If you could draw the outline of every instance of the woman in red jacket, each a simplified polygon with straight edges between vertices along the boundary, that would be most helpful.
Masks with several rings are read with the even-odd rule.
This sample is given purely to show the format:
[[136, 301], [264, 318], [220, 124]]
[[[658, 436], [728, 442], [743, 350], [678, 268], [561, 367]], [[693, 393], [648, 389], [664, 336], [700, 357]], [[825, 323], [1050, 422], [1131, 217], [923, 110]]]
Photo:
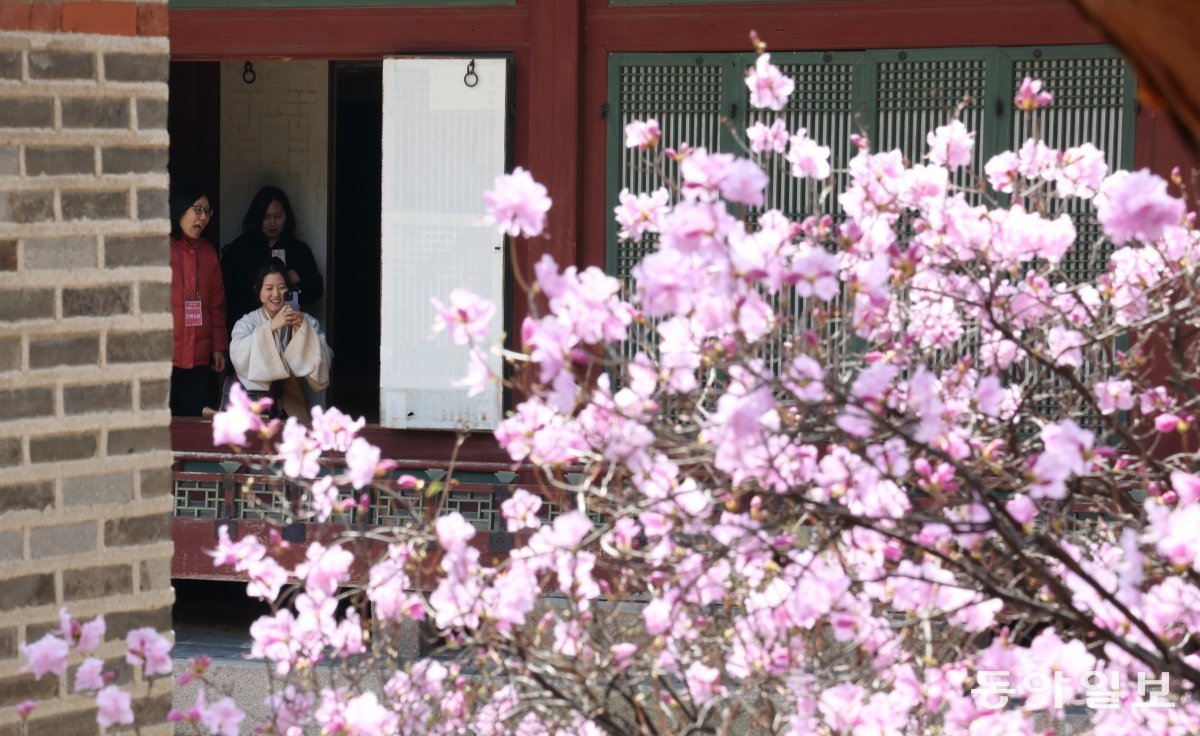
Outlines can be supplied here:
[[228, 336], [222, 302], [224, 293], [221, 270], [216, 249], [201, 236], [213, 213], [208, 198], [202, 189], [192, 184], [172, 186], [169, 202], [171, 223], [172, 310], [174, 323], [174, 339], [170, 402], [172, 414], [176, 416], [199, 416], [208, 402], [212, 371], [223, 372], [226, 363], [225, 352], [228, 348]]

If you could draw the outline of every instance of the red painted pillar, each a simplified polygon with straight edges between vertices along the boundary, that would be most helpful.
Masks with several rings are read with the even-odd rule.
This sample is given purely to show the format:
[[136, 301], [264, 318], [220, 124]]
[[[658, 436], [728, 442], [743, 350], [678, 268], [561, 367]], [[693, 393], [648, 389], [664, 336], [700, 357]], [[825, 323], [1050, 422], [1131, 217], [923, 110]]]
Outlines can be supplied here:
[[[529, 0], [530, 40], [529, 98], [520, 107], [528, 117], [528, 141], [526, 166], [535, 178], [546, 186], [553, 203], [544, 238], [518, 241], [521, 273], [526, 276], [532, 275], [532, 265], [544, 253], [549, 253], [563, 266], [576, 264], [580, 214], [580, 129], [582, 30], [583, 0]], [[524, 303], [524, 294], [515, 294], [517, 302]]]

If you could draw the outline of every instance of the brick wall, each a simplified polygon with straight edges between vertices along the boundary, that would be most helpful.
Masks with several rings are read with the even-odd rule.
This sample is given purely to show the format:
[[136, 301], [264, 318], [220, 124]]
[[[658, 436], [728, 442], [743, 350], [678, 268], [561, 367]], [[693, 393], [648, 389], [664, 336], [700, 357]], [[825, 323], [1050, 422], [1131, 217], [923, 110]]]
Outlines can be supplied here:
[[[121, 682], [137, 677], [122, 661], [124, 634], [133, 626], [170, 627], [171, 488], [167, 401], [171, 334], [167, 240], [167, 2], [28, 2], [0, 0], [0, 736], [16, 733], [14, 704], [28, 697], [43, 699], [30, 721], [30, 734], [97, 734], [91, 698], [69, 694], [69, 679], [35, 681], [19, 671], [17, 642], [37, 639], [55, 623], [60, 605], [82, 618], [106, 614], [109, 634], [99, 656], [111, 659]], [[160, 723], [170, 705], [170, 687], [159, 683], [150, 697], [138, 686], [143, 722]], [[165, 726], [141, 731], [167, 734]]]
[[[256, 81], [251, 85], [244, 84], [242, 62], [221, 63], [221, 193], [222, 212], [220, 240], [222, 246], [232, 241], [241, 231], [241, 220], [252, 197], [263, 185], [272, 184], [285, 190], [297, 215], [297, 236], [311, 246], [321, 273], [327, 276], [326, 258], [328, 195], [328, 167], [329, 69], [327, 61], [266, 62], [255, 62]], [[325, 324], [324, 299], [305, 309]]]

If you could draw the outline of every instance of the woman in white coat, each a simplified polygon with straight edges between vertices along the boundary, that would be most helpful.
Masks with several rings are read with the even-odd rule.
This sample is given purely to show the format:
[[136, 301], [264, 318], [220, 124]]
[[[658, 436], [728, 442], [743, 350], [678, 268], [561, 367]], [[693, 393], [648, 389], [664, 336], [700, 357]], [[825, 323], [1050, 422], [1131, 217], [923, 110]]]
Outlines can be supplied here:
[[307, 422], [311, 408], [310, 391], [323, 391], [329, 384], [330, 367], [333, 355], [316, 319], [300, 311], [287, 302], [289, 290], [286, 268], [280, 261], [274, 259], [260, 267], [253, 288], [262, 307], [243, 316], [234, 326], [230, 346], [231, 359], [241, 383], [251, 396], [270, 395], [283, 413]]

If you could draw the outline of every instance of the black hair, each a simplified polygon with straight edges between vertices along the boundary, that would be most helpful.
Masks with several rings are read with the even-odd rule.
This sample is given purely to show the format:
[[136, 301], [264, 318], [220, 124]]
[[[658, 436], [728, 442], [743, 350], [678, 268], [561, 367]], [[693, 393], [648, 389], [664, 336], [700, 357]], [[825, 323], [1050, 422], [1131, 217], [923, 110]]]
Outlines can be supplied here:
[[262, 234], [262, 224], [268, 208], [272, 202], [279, 202], [285, 214], [285, 221], [281, 239], [290, 239], [294, 237], [296, 226], [295, 217], [287, 195], [283, 190], [277, 187], [268, 185], [261, 188], [255, 195], [242, 221], [243, 233]]
[[257, 299], [261, 291], [263, 283], [268, 275], [275, 273], [281, 275], [285, 285], [289, 291], [294, 291], [294, 286], [289, 278], [286, 266], [283, 261], [278, 258], [273, 258], [262, 263], [257, 270], [253, 285], [253, 293]]
[[184, 237], [179, 222], [186, 211], [190, 208], [202, 197], [206, 198], [207, 194], [203, 188], [193, 182], [183, 182], [171, 186], [169, 197], [169, 212], [171, 228], [171, 237], [176, 238]]

